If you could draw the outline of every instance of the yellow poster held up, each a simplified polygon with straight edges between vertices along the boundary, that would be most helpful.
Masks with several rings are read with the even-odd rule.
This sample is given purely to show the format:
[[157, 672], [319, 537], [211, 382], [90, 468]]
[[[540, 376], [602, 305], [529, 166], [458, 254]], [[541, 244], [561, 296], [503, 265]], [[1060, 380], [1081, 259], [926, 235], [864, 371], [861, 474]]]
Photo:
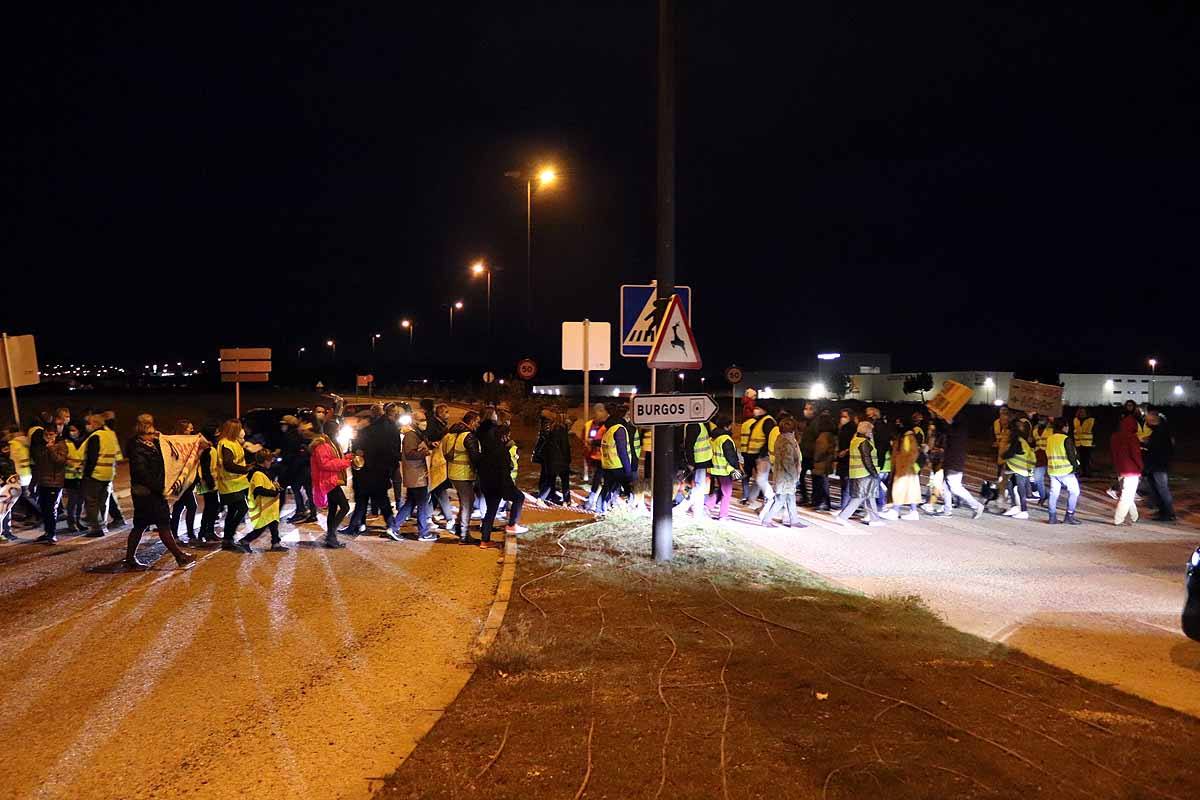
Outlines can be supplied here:
[[435, 446], [432, 451], [430, 456], [429, 471], [429, 489], [431, 490], [446, 482], [447, 478], [447, 462], [440, 446]]
[[951, 380], [943, 381], [941, 389], [927, 404], [930, 411], [949, 421], [967, 404], [973, 395], [973, 389], [965, 385]]

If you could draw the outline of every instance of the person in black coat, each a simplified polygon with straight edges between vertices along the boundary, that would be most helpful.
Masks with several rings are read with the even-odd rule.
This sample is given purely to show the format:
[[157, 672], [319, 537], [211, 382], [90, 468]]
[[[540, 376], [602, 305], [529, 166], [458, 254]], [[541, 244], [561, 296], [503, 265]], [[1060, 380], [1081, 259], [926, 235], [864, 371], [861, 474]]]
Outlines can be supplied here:
[[298, 418], [292, 415], [286, 415], [281, 419], [282, 441], [280, 455], [282, 459], [279, 481], [283, 487], [283, 493], [280, 498], [281, 508], [285, 501], [287, 492], [291, 490], [295, 503], [295, 512], [287, 521], [293, 524], [299, 524], [318, 521], [317, 510], [312, 495], [310, 456], [306, 443], [299, 430], [300, 422]]
[[556, 483], [561, 484], [561, 503], [568, 504], [570, 500], [570, 480], [571, 448], [569, 434], [569, 424], [565, 416], [560, 412], [555, 412], [552, 417], [546, 419], [545, 429], [539, 433], [538, 443], [535, 447], [534, 458], [539, 459], [542, 468], [543, 478], [538, 500], [543, 501], [549, 498], [554, 503], [560, 502], [555, 496]]
[[399, 427], [392, 419], [381, 414], [357, 434], [355, 445], [355, 454], [362, 459], [363, 464], [355, 473], [355, 506], [348, 524], [338, 533], [345, 534], [357, 534], [365, 523], [368, 507], [373, 501], [383, 513], [385, 525], [390, 529], [393, 525], [394, 514], [387, 492], [389, 482], [400, 460], [401, 438]]
[[1145, 452], [1143, 459], [1150, 486], [1152, 498], [1158, 509], [1153, 519], [1164, 522], [1172, 522], [1177, 520], [1168, 480], [1170, 463], [1173, 457], [1174, 440], [1165, 416], [1156, 410], [1149, 410], [1146, 415], [1146, 424], [1151, 428], [1151, 434], [1145, 443]]
[[492, 419], [485, 419], [476, 432], [480, 446], [480, 458], [477, 468], [479, 485], [486, 502], [486, 508], [481, 526], [481, 548], [498, 547], [497, 543], [491, 543], [491, 533], [502, 499], [509, 502], [508, 523], [507, 532], [520, 533], [527, 530], [518, 525], [524, 499], [523, 493], [517, 488], [513, 479], [513, 466], [510, 450], [511, 442], [509, 425], [497, 425]]
[[944, 506], [941, 516], [951, 515], [952, 511], [952, 496], [956, 496], [962, 501], [967, 503], [973, 510], [975, 519], [982, 517], [984, 512], [984, 505], [966, 490], [962, 483], [967, 461], [968, 429], [965, 421], [961, 416], [951, 421], [944, 421], [945, 438], [942, 465], [945, 477]]
[[133, 526], [128, 536], [125, 564], [128, 569], [147, 570], [148, 565], [137, 560], [136, 551], [145, 530], [151, 526], [156, 527], [160, 539], [175, 558], [180, 568], [187, 568], [195, 563], [195, 558], [181, 549], [174, 535], [168, 505], [164, 496], [165, 480], [165, 467], [152, 415], [142, 414], [137, 419], [136, 436], [126, 444], [125, 454], [129, 464], [131, 491], [134, 509]]

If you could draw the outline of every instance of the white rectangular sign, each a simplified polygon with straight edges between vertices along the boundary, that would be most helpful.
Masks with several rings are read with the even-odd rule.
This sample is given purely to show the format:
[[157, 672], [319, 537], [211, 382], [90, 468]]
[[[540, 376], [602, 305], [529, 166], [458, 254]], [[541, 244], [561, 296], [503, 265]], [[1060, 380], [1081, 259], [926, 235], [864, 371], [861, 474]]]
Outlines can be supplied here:
[[631, 420], [635, 425], [642, 426], [680, 424], [709, 421], [716, 412], [719, 406], [709, 394], [657, 394], [655, 395], [636, 395], [631, 402]]
[[587, 358], [584, 354], [584, 334], [585, 322], [562, 322], [562, 369], [579, 371], [586, 369], [594, 371], [599, 370], [609, 370], [611, 366], [611, 324], [607, 322], [594, 322], [589, 321], [585, 324], [587, 328]]

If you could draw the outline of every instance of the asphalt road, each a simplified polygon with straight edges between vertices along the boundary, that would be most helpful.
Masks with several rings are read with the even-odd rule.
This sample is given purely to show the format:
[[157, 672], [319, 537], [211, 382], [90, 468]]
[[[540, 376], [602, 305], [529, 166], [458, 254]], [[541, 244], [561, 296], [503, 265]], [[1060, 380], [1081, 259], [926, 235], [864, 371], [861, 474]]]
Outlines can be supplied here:
[[[805, 529], [763, 528], [739, 507], [730, 526], [758, 544], [841, 585], [874, 595], [917, 595], [954, 627], [1019, 649], [1055, 665], [1193, 715], [1200, 715], [1200, 645], [1180, 634], [1185, 565], [1200, 540], [1200, 529], [1186, 521], [1169, 525], [1143, 521], [1134, 526], [1112, 526], [1113, 502], [1103, 495], [1103, 484], [1093, 483], [1085, 491], [1080, 507], [1081, 526], [1047, 526], [1044, 511], [1031, 512], [1031, 520], [1016, 520], [990, 514], [976, 522], [964, 507], [952, 518], [923, 518], [918, 522], [892, 522], [883, 527], [837, 526], [828, 515], [804, 512]], [[972, 488], [991, 469], [983, 459], [973, 459], [967, 482]]]
[[322, 533], [313, 525], [299, 530], [283, 525], [290, 552], [245, 555], [198, 549], [198, 566], [181, 573], [152, 534], [143, 541], [142, 560], [157, 559], [151, 572], [123, 572], [124, 530], [99, 540], [61, 536], [61, 545], [7, 544], [0, 546], [0, 672], [0, 740], [6, 743], [0, 798], [146, 798], [155, 797], [348, 798], [368, 796], [372, 781], [396, 768], [471, 674], [468, 655], [493, 599], [499, 573], [496, 552], [449, 544], [398, 543], [363, 536], [337, 552], [307, 544]]

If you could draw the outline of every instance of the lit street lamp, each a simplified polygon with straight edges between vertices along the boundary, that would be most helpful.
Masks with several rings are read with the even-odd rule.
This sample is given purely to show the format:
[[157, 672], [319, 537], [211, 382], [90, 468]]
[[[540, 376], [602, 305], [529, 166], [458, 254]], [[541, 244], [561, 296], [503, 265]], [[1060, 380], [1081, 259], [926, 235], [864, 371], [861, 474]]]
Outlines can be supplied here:
[[299, 361], [302, 357], [303, 353], [307, 350], [302, 346], [298, 348], [298, 355], [297, 357]]
[[464, 306], [463, 302], [460, 300], [449, 305], [449, 334], [452, 338], [453, 332], [453, 328], [454, 314], [456, 310], [462, 310]]
[[532, 189], [535, 179], [541, 189], [556, 183], [558, 175], [554, 167], [550, 166], [544, 166], [536, 171], [508, 171], [505, 175], [526, 182], [527, 216], [527, 325], [532, 326], [533, 312], [532, 246]]
[[486, 275], [487, 318], [489, 343], [491, 338], [492, 328], [491, 307], [490, 303], [492, 276], [492, 269], [481, 260], [474, 263], [471, 267], [471, 273], [475, 276]]
[[325, 342], [327, 347], [331, 348], [332, 352], [332, 358], [336, 361], [336, 342], [332, 339], [330, 339]]
[[374, 358], [376, 343], [381, 336], [378, 332], [372, 335], [370, 342], [371, 345], [372, 355]]
[[415, 324], [412, 320], [404, 319], [400, 321], [401, 327], [409, 332], [410, 344], [410, 353], [411, 353], [415, 328]]
[[1152, 357], [1148, 359], [1148, 363], [1152, 370], [1152, 374], [1150, 394], [1150, 403], [1154, 404], [1156, 399], [1155, 396], [1155, 387], [1156, 379], [1155, 381], [1157, 363], [1158, 363], [1157, 359]]

